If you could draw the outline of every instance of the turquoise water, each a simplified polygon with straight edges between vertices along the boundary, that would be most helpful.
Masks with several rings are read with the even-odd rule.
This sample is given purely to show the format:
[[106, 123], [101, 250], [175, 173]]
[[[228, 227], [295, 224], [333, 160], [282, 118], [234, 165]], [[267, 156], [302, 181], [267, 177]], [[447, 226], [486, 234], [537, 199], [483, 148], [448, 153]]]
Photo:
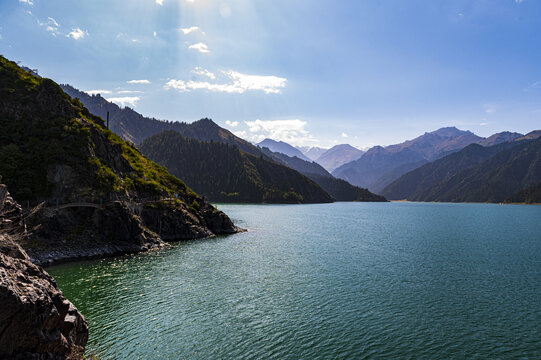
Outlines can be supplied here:
[[183, 243], [166, 250], [97, 261], [69, 264], [48, 269], [66, 295], [86, 316], [90, 325], [89, 349], [108, 359], [348, 359], [379, 358], [473, 359], [541, 358], [541, 207], [474, 204], [368, 203], [337, 203], [321, 205], [218, 205], [239, 224], [250, 232], [208, 240]]

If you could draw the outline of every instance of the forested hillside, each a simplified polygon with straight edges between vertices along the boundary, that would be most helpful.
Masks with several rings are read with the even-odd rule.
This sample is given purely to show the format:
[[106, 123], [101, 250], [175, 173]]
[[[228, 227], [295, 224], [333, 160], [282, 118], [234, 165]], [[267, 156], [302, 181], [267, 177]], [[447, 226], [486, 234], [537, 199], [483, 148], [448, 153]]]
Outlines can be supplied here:
[[471, 145], [460, 152], [434, 162], [403, 176], [386, 189], [385, 193], [391, 198], [403, 198], [418, 201], [479, 202], [503, 202], [514, 194], [541, 182], [541, 138], [534, 140], [526, 140], [503, 143], [492, 147], [484, 148], [477, 145]]
[[151, 159], [166, 167], [174, 174], [182, 177], [187, 184], [213, 201], [226, 202], [302, 203], [332, 202], [332, 198], [320, 187], [311, 180], [294, 170], [263, 158], [246, 153], [231, 145], [213, 141], [203, 142], [186, 138], [174, 131], [166, 131], [146, 139], [141, 145], [141, 151]]

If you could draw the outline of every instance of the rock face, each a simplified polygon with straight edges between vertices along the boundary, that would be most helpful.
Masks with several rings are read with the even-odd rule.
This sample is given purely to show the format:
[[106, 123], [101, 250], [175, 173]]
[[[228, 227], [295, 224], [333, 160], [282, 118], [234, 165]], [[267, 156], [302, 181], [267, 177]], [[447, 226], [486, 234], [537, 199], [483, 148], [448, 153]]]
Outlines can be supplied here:
[[79, 207], [62, 209], [50, 208], [41, 208], [29, 218], [28, 224], [34, 228], [31, 236], [21, 242], [33, 262], [42, 265], [46, 265], [60, 261], [118, 255], [125, 253], [134, 253], [168, 246], [166, 242], [204, 238], [222, 234], [230, 234], [240, 231], [224, 213], [217, 210], [208, 202], [202, 202], [198, 209], [190, 210], [184, 203], [174, 200], [165, 200], [146, 204], [133, 205], [117, 201], [103, 206], [103, 208]]
[[25, 237], [26, 233], [22, 221], [22, 211], [9, 195], [4, 185], [0, 185], [0, 350], [0, 359], [81, 359], [88, 337], [88, 328], [86, 320], [70, 302], [65, 298], [52, 277], [40, 267], [33, 264], [27, 254], [14, 240]]
[[143, 225], [142, 219], [120, 201], [105, 205], [102, 209], [89, 207], [78, 207], [62, 209], [48, 208], [42, 208], [29, 218], [28, 224], [35, 228], [32, 234], [22, 243], [34, 263], [44, 265], [59, 261], [108, 256], [125, 253], [132, 253], [167, 246], [158, 235]]
[[[203, 237], [238, 231], [224, 213], [214, 214], [214, 207], [162, 167], [143, 156], [139, 150], [106, 127], [103, 119], [91, 114], [79, 100], [70, 98], [53, 80], [36, 77], [0, 55], [0, 172], [13, 197], [28, 207], [43, 203], [43, 207], [31, 212], [26, 221], [31, 230], [31, 236], [23, 238], [20, 243], [36, 264], [48, 264], [55, 261], [129, 253], [165, 246], [164, 240], [178, 240]], [[189, 128], [193, 131], [204, 132], [210, 129], [220, 130], [209, 119]], [[149, 202], [161, 211], [143, 211]], [[168, 199], [175, 199], [170, 207]]]
[[173, 241], [202, 238], [212, 236], [215, 234], [230, 234], [239, 231], [225, 214], [217, 210], [207, 202], [204, 202], [199, 209], [193, 209], [188, 210], [168, 201], [154, 206], [145, 206], [142, 212], [141, 216], [145, 225], [160, 235], [163, 240], [168, 241]]

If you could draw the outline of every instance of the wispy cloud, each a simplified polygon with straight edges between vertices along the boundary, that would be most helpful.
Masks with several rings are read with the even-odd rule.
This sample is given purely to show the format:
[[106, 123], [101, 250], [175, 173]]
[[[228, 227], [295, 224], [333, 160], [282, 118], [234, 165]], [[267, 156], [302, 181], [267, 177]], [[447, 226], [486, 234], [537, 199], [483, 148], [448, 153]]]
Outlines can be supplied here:
[[51, 33], [51, 35], [55, 36], [59, 34], [60, 34], [60, 25], [54, 18], [50, 17], [47, 18], [47, 21], [42, 22], [33, 15], [31, 11], [27, 11], [27, 13], [35, 18], [39, 25], [39, 26], [44, 27], [47, 32]]
[[143, 93], [142, 91], [134, 90], [120, 90], [122, 91], [117, 91], [117, 94], [130, 94]]
[[195, 74], [205, 76], [213, 80], [217, 79], [216, 78], [216, 75], [208, 70], [200, 67], [196, 67], [192, 72]]
[[59, 32], [60, 25], [59, 24], [54, 18], [50, 17], [48, 17], [48, 22], [42, 25], [45, 26], [47, 31], [51, 32], [55, 37]]
[[535, 82], [524, 89], [525, 92], [526, 90], [526, 92], [532, 89], [536, 89], [541, 88], [541, 81], [536, 81], [538, 82]]
[[342, 131], [341, 137], [344, 138], [348, 138], [348, 134], [347, 134], [343, 132]]
[[501, 105], [497, 104], [486, 104], [484, 105], [485, 113], [489, 114], [493, 114], [494, 113], [500, 108], [501, 108]]
[[96, 90], [89, 90], [85, 91], [87, 94], [92, 95], [102, 94], [103, 95], [108, 95], [112, 94], [112, 91], [108, 90], [98, 89]]
[[200, 42], [189, 46], [189, 49], [195, 50], [200, 52], [201, 53], [210, 53], [210, 51], [208, 47], [205, 43]]
[[74, 40], [78, 40], [83, 39], [87, 34], [88, 36], [88, 32], [81, 29], [77, 27], [78, 28], [73, 28], [71, 32], [69, 33], [68, 33], [67, 37], [70, 37], [74, 39]]
[[197, 26], [191, 26], [193, 27], [183, 28], [178, 29], [185, 35], [195, 32], [199, 32], [204, 35], [206, 34]]
[[155, 3], [158, 5], [162, 6], [164, 1], [165, 0], [155, 0]]
[[148, 84], [152, 83], [148, 80], [144, 79], [142, 80], [132, 80], [126, 82], [129, 84]]
[[262, 121], [264, 120], [259, 120], [252, 121], [245, 121], [245, 123], [248, 127], [249, 134], [246, 134], [247, 139], [256, 142], [261, 141], [266, 138], [288, 142], [293, 145], [300, 146], [312, 144], [312, 145], [318, 141], [306, 130], [307, 122], [299, 119]]
[[31, 0], [19, 0], [20, 3], [24, 3], [28, 5], [33, 6], [33, 1]]
[[227, 83], [212, 83], [204, 81], [188, 81], [172, 79], [165, 84], [165, 89], [175, 89], [179, 91], [186, 92], [197, 90], [206, 90], [214, 92], [234, 93], [241, 94], [249, 90], [256, 91], [261, 91], [267, 94], [277, 94], [281, 93], [281, 89], [286, 87], [287, 79], [275, 76], [250, 75], [237, 72], [232, 70], [222, 71], [223, 76], [230, 81]]
[[521, 4], [523, 1], [524, 0], [515, 0], [516, 3]]
[[228, 120], [224, 123], [227, 123], [225, 124], [231, 127], [235, 127], [239, 125], [239, 122], [237, 121], [230, 121]]
[[132, 105], [130, 106], [135, 107], [140, 99], [140, 97], [113, 97], [105, 99], [110, 102], [116, 103], [124, 107], [127, 105]]

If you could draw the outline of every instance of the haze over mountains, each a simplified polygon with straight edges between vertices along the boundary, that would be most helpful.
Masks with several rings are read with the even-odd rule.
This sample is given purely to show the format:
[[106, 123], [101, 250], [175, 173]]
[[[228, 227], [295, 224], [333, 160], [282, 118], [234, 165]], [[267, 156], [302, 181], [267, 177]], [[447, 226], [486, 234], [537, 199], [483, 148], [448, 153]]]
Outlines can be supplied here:
[[[180, 164], [182, 155], [177, 153], [165, 158], [155, 151], [147, 154], [168, 167], [180, 169], [176, 174], [190, 180], [189, 185], [200, 191], [214, 201], [267, 202], [328, 202], [331, 197], [340, 201], [385, 201], [385, 199], [334, 177], [322, 167], [305, 156], [296, 148], [286, 143], [268, 140], [261, 143], [262, 147], [258, 147], [222, 128], [209, 119], [202, 119], [189, 124], [164, 121], [146, 117], [129, 108], [121, 108], [98, 95], [89, 95], [69, 85], [61, 85], [69, 94], [80, 99], [91, 111], [106, 117], [107, 111], [110, 111], [110, 128], [115, 129], [127, 140], [138, 142], [170, 130], [182, 135], [182, 139], [171, 135], [153, 138], [153, 143], [168, 144], [170, 148], [182, 149], [189, 160], [193, 162], [196, 158], [201, 162], [209, 163], [204, 166], [194, 167]], [[284, 182], [276, 176], [278, 172], [297, 184], [291, 191], [283, 186]], [[193, 141], [185, 142], [184, 138], [206, 143], [211, 142], [226, 144], [237, 148], [235, 149], [225, 148], [208, 144], [195, 145]], [[195, 148], [209, 150], [206, 157], [201, 157], [194, 152]], [[148, 150], [157, 149], [167, 152], [167, 147], [150, 146], [147, 142], [144, 148]], [[212, 151], [225, 151], [229, 156], [211, 156]], [[219, 179], [216, 174], [227, 175], [227, 180]], [[240, 164], [244, 164], [244, 168], [251, 171], [240, 171]], [[244, 152], [259, 158], [248, 157]], [[315, 188], [308, 184], [314, 182]]]
[[[487, 147], [476, 144], [472, 144], [457, 152], [431, 163], [425, 165], [402, 176], [383, 190], [384, 194], [392, 199], [405, 199], [419, 201], [478, 202], [494, 202], [515, 201], [521, 198], [523, 202], [533, 202], [537, 190], [535, 186], [541, 182], [541, 138], [531, 139], [536, 135], [530, 133], [528, 137]], [[528, 188], [525, 193], [520, 192]], [[519, 192], [521, 196], [515, 196]]]
[[334, 146], [320, 155], [315, 161], [320, 164], [326, 169], [331, 172], [342, 165], [352, 161], [356, 160], [362, 156], [365, 152], [354, 147], [348, 144], [341, 144]]
[[262, 148], [266, 147], [270, 150], [275, 153], [281, 153], [291, 157], [296, 157], [305, 161], [311, 162], [311, 160], [303, 154], [300, 150], [285, 142], [281, 141], [276, 141], [268, 138], [256, 144], [258, 146]]
[[320, 156], [328, 150], [328, 149], [315, 146], [298, 146], [297, 148], [306, 156], [311, 160], [313, 161], [317, 160]]
[[494, 134], [489, 140], [478, 136], [468, 131], [460, 130], [454, 127], [447, 127], [432, 132], [426, 133], [414, 139], [398, 144], [385, 147], [376, 146], [370, 149], [362, 157], [355, 161], [346, 164], [333, 171], [333, 175], [346, 180], [355, 185], [367, 188], [377, 193], [381, 192], [385, 187], [402, 175], [429, 162], [462, 149], [469, 144], [481, 142], [495, 144], [522, 136], [517, 133]]
[[[209, 119], [202, 119], [191, 124], [163, 121], [145, 117], [128, 108], [121, 108], [108, 102], [99, 95], [89, 96], [68, 85], [62, 85], [65, 89], [81, 99], [90, 109], [103, 113], [110, 110], [111, 120], [110, 126], [117, 129], [127, 139], [140, 140], [167, 130], [173, 130], [187, 138], [206, 142], [210, 141], [233, 145], [243, 152], [260, 157], [263, 162], [275, 162], [297, 171], [316, 183], [335, 199], [345, 201], [359, 200], [380, 201], [381, 199], [368, 192], [364, 192], [363, 188], [388, 196], [392, 199], [406, 199], [424, 201], [494, 201], [504, 201], [507, 197], [519, 192], [525, 187], [535, 185], [536, 176], [531, 176], [505, 191], [496, 191], [490, 196], [481, 195], [473, 187], [467, 190], [473, 194], [469, 197], [452, 195], [456, 191], [456, 186], [443, 183], [458, 174], [465, 180], [463, 171], [478, 166], [514, 141], [536, 139], [539, 135], [540, 131], [534, 131], [526, 135], [507, 131], [495, 134], [487, 138], [480, 137], [469, 131], [460, 130], [454, 127], [441, 128], [402, 143], [384, 147], [374, 146], [365, 152], [347, 144], [337, 145], [330, 149], [311, 147], [298, 148], [284, 142], [268, 139], [254, 145], [236, 136], [229, 131], [222, 128]], [[436, 185], [451, 189], [444, 194], [433, 189]], [[414, 189], [407, 188], [403, 183], [415, 184]], [[527, 194], [535, 194], [535, 188]], [[531, 202], [532, 196], [524, 198]], [[422, 176], [415, 172], [418, 168]], [[456, 153], [457, 158], [451, 157]], [[525, 163], [529, 160], [521, 160]]]

